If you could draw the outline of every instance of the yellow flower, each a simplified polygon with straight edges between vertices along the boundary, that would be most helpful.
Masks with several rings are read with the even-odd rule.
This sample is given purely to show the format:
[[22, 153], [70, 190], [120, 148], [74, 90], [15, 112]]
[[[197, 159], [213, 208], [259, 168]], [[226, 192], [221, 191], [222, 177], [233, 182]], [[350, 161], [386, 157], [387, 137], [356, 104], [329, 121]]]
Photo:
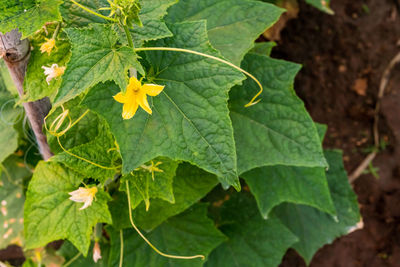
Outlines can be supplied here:
[[122, 115], [123, 119], [128, 119], [132, 118], [135, 114], [139, 106], [144, 109], [147, 113], [152, 114], [152, 111], [147, 100], [147, 95], [152, 96], [156, 96], [161, 93], [164, 88], [164, 86], [153, 84], [146, 84], [142, 85], [141, 82], [134, 77], [131, 77], [125, 93], [121, 92], [113, 96], [116, 101], [123, 104], [123, 110]]
[[69, 199], [76, 202], [84, 202], [84, 205], [79, 209], [82, 210], [88, 207], [92, 204], [93, 199], [98, 190], [97, 187], [88, 188], [82, 187], [78, 187], [80, 188], [74, 191], [68, 193], [72, 196]]
[[49, 85], [50, 83], [50, 81], [54, 78], [56, 78], [64, 74], [64, 72], [66, 68], [65, 66], [61, 67], [58, 66], [58, 64], [53, 64], [51, 65], [53, 66], [49, 67], [42, 66], [42, 69], [44, 69], [44, 73], [47, 77], [46, 76], [46, 81]]
[[40, 48], [41, 52], [42, 53], [47, 52], [49, 56], [52, 50], [55, 46], [55, 39], [52, 38], [50, 39], [45, 38], [47, 41], [42, 44]]

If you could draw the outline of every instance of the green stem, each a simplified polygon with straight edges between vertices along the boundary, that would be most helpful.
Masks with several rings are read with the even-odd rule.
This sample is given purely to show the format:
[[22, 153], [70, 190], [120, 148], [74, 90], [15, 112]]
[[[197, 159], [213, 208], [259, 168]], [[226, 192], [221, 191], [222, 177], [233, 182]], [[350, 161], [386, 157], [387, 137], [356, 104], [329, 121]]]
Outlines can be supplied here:
[[250, 102], [245, 105], [245, 107], [248, 107], [257, 104], [261, 99], [256, 100], [257, 97], [263, 92], [263, 88], [261, 84], [253, 75], [239, 67], [230, 62], [220, 58], [214, 56], [199, 52], [187, 49], [180, 48], [166, 47], [142, 47], [140, 48], [134, 48], [135, 53], [136, 52], [145, 51], [166, 51], [181, 52], [193, 54], [209, 58], [218, 61], [227, 65], [241, 72], [246, 75], [252, 79], [256, 82], [260, 89], [258, 93], [252, 98]]
[[134, 50], [134, 45], [133, 40], [128, 27], [127, 25], [123, 25], [123, 28], [127, 38], [129, 47], [133, 48]]
[[70, 265], [81, 256], [81, 253], [80, 252], [77, 254], [65, 264], [64, 263], [63, 267], [66, 267]]
[[117, 20], [100, 14], [80, 4], [74, 0], [71, 0], [71, 2], [72, 2], [79, 7], [88, 12], [94, 15], [104, 19], [107, 20], [114, 22], [118, 22]]
[[52, 37], [52, 39], [54, 39], [55, 40], [60, 30], [61, 26], [61, 22], [60, 21], [57, 25]]
[[120, 256], [119, 267], [122, 267], [123, 265], [123, 254], [124, 250], [123, 235], [123, 231], [121, 228], [120, 233], [120, 240], [121, 244], [120, 249]]

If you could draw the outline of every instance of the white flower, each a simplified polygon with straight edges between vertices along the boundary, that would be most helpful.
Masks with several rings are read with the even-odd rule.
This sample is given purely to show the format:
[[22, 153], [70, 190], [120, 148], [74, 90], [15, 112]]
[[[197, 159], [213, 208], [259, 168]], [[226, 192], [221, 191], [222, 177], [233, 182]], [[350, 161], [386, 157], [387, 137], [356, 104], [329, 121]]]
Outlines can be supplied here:
[[65, 66], [61, 67], [58, 66], [58, 64], [53, 64], [51, 65], [53, 66], [49, 67], [42, 66], [42, 69], [44, 69], [44, 73], [47, 77], [46, 76], [46, 81], [49, 85], [50, 83], [50, 81], [54, 78], [56, 78], [62, 75], [63, 75], [64, 72], [66, 67]]
[[100, 246], [98, 242], [95, 242], [93, 249], [93, 260], [96, 264], [98, 260], [102, 258], [101, 253]]
[[82, 187], [78, 187], [80, 188], [74, 191], [68, 193], [72, 196], [69, 199], [76, 202], [84, 202], [84, 205], [79, 209], [82, 210], [88, 207], [92, 204], [93, 199], [98, 190], [97, 187], [88, 188]]

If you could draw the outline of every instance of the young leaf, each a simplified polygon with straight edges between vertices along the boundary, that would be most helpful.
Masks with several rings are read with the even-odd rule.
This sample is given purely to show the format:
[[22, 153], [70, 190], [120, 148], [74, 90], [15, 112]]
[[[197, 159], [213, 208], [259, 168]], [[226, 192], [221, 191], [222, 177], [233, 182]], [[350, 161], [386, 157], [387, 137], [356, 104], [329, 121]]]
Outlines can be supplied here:
[[239, 66], [245, 54], [253, 47], [255, 41], [267, 28], [271, 26], [277, 21], [284, 10], [274, 5], [252, 0], [181, 0], [178, 4], [172, 7], [169, 11], [165, 21], [170, 22], [192, 21], [204, 19], [207, 19], [207, 29], [211, 44], [220, 51], [222, 55], [233, 63]]
[[264, 92], [260, 95], [261, 101], [255, 105], [245, 108], [244, 106], [258, 89], [253, 81], [247, 80], [240, 86], [233, 88], [230, 92], [230, 107], [238, 158], [238, 170], [240, 174], [257, 167], [277, 165], [284, 165], [308, 167], [327, 167], [324, 157], [318, 133], [314, 124], [301, 101], [295, 94], [293, 87], [294, 78], [301, 67], [296, 64], [280, 60], [273, 59], [266, 56], [250, 53], [244, 59], [242, 67], [258, 78], [264, 87]]
[[[126, 191], [125, 180], [129, 181], [130, 194], [132, 203], [131, 208], [135, 209], [143, 200], [146, 206], [146, 211], [150, 206], [150, 198], [157, 198], [162, 199], [171, 203], [175, 202], [173, 191], [173, 178], [175, 177], [177, 168], [179, 163], [164, 157], [159, 157], [146, 164], [143, 165], [129, 174], [122, 177], [121, 181], [120, 190]], [[157, 165], [155, 171], [151, 172], [151, 168], [152, 164]]]
[[254, 200], [249, 193], [235, 193], [222, 207], [221, 215], [223, 220], [220, 229], [229, 239], [218, 247], [210, 254], [209, 259], [205, 265], [210, 267], [241, 266], [268, 267], [274, 267], [279, 265], [287, 249], [298, 240], [276, 217], [272, 216], [267, 220], [262, 219], [258, 211]]
[[[121, 116], [122, 106], [111, 98], [120, 90], [113, 83], [100, 84], [92, 89], [82, 103], [105, 117], [120, 147], [123, 163], [122, 173], [127, 174], [142, 164], [158, 156], [165, 156], [175, 160], [184, 160], [193, 163], [207, 171], [216, 174], [221, 181], [239, 188], [240, 186], [236, 171], [236, 155], [231, 122], [229, 118], [227, 105], [228, 91], [233, 85], [241, 81], [243, 77], [240, 73], [225, 65], [199, 56], [173, 52], [148, 52], [148, 59], [156, 71], [155, 77], [147, 77], [158, 84], [164, 84], [165, 88], [159, 96], [152, 98], [151, 106], [154, 114], [150, 115], [142, 110], [138, 110], [132, 120], [123, 120]], [[155, 46], [180, 47], [192, 49], [209, 54], [218, 56], [217, 52], [209, 45], [205, 28], [205, 22], [187, 22], [171, 26], [174, 37], [161, 40], [150, 44]]]
[[23, 178], [29, 177], [31, 173], [23, 163], [23, 161], [15, 156], [11, 156], [0, 165], [0, 244], [0, 249], [6, 248], [9, 244], [15, 244], [22, 245], [23, 241], [22, 237], [23, 223], [23, 210], [25, 199], [23, 192]]
[[[146, 235], [150, 242], [162, 251], [169, 254], [190, 256], [201, 254], [206, 256], [226, 238], [214, 227], [213, 222], [207, 216], [207, 204], [198, 204], [183, 213], [169, 219], [152, 231]], [[187, 267], [202, 266], [204, 262], [200, 259], [185, 260], [179, 259], [172, 259], [160, 256], [153, 251], [133, 229], [123, 229], [124, 251], [123, 266], [147, 267], [170, 266], [180, 267], [187, 266]], [[111, 246], [109, 262], [109, 266], [118, 266], [120, 254], [120, 239], [119, 232], [110, 229]]]
[[46, 52], [43, 54], [40, 50], [40, 46], [46, 41], [44, 35], [40, 35], [39, 37], [34, 39], [31, 43], [33, 49], [31, 52], [30, 58], [27, 69], [26, 75], [24, 79], [24, 90], [27, 94], [24, 98], [25, 101], [35, 101], [44, 97], [53, 97], [60, 85], [63, 77], [51, 80], [49, 85], [46, 81], [46, 78], [43, 67], [49, 67], [53, 64], [56, 64], [60, 67], [65, 66], [69, 59], [71, 54], [70, 51], [70, 45], [67, 39], [58, 39], [56, 43], [56, 49], [55, 47], [49, 56]]
[[59, 153], [51, 158], [51, 161], [56, 161], [61, 163], [86, 177], [90, 177], [98, 179], [102, 183], [106, 182], [107, 179], [112, 179], [118, 168], [118, 163], [113, 163], [119, 159], [119, 154], [115, 147], [115, 141], [107, 125], [104, 122], [100, 124], [99, 135], [90, 142], [76, 146], [68, 150], [71, 153], [92, 162], [90, 163], [66, 152]]
[[79, 95], [98, 83], [113, 79], [124, 91], [126, 89], [128, 76], [127, 73], [130, 66], [136, 69], [141, 73], [145, 73], [137, 60], [137, 56], [130, 47], [125, 47], [116, 48], [117, 36], [110, 26], [98, 24], [92, 24], [90, 28], [76, 29], [74, 28], [64, 29], [70, 39], [72, 46], [72, 56], [63, 77], [62, 82], [55, 100], [56, 105], [61, 104]]
[[[218, 181], [215, 176], [187, 163], [182, 163], [177, 169], [173, 184], [173, 189], [175, 201], [174, 203], [159, 199], [152, 200], [148, 211], [145, 210], [145, 204], [142, 202], [133, 212], [133, 220], [138, 226], [147, 231], [151, 230], [159, 225], [168, 218], [178, 214], [185, 210], [201, 199], [203, 197], [217, 185]], [[128, 216], [128, 205], [125, 194], [119, 194], [117, 199], [110, 203], [111, 211], [113, 218], [113, 226], [118, 229], [131, 227]]]
[[2, 14], [0, 16], [0, 32], [5, 33], [17, 28], [22, 34], [21, 40], [31, 35], [38, 30], [47, 22], [59, 21], [61, 18], [59, 11], [59, 7], [63, 0], [36, 0], [34, 1], [25, 1], [23, 8], [15, 5], [13, 11], [7, 12], [14, 5], [13, 1], [1, 1], [0, 8]]
[[329, 7], [330, 1], [331, 0], [306, 0], [307, 3], [329, 14], [333, 15], [334, 13], [334, 11]]
[[324, 245], [333, 242], [335, 238], [348, 233], [350, 229], [356, 225], [360, 220], [360, 216], [356, 197], [348, 181], [347, 175], [344, 169], [342, 161], [342, 153], [335, 151], [326, 151], [325, 155], [328, 161], [330, 167], [327, 173], [327, 178], [333, 201], [337, 211], [337, 217], [333, 217], [314, 208], [301, 205], [289, 204], [283, 204], [279, 206], [273, 211], [292, 232], [299, 237], [299, 241], [292, 246], [305, 260], [309, 264], [313, 256], [318, 249]]
[[111, 216], [107, 206], [107, 202], [110, 198], [108, 194], [101, 189], [98, 190], [93, 201], [92, 205], [80, 211], [83, 204], [75, 202], [69, 199], [70, 195], [68, 193], [78, 189], [82, 182], [84, 177], [74, 171], [54, 162], [40, 162], [37, 166], [33, 177], [29, 184], [24, 211], [26, 248], [29, 249], [43, 246], [52, 241], [60, 239], [68, 239], [74, 244], [83, 255], [87, 255], [90, 243], [90, 238], [93, 228], [98, 222], [111, 223]]

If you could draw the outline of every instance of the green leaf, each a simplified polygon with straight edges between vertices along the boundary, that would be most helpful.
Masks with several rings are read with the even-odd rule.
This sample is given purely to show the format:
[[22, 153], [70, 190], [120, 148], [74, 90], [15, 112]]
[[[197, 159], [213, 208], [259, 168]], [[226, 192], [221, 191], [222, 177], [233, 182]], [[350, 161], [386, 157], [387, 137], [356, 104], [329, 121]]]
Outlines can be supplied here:
[[[152, 244], [162, 251], [168, 254], [190, 256], [200, 254], [206, 256], [226, 238], [214, 227], [213, 223], [207, 216], [207, 204], [198, 204], [183, 213], [169, 219], [148, 234], [146, 236]], [[146, 244], [140, 236], [132, 229], [123, 230], [124, 246], [124, 252], [123, 265], [128, 266], [137, 267], [141, 266], [146, 267], [172, 266], [177, 267], [186, 266], [190, 267], [198, 266], [202, 266], [204, 262], [200, 259], [185, 260], [179, 259], [172, 259], [160, 256]], [[109, 262], [109, 266], [118, 266], [120, 254], [120, 240], [119, 233], [115, 231], [109, 231], [111, 239], [111, 248]]]
[[13, 127], [21, 117], [23, 111], [19, 108], [14, 108], [15, 102], [14, 98], [7, 92], [3, 90], [0, 90], [0, 148], [0, 164], [4, 160], [18, 148], [18, 133]]
[[[5, 16], [0, 16], [0, 32], [5, 33], [17, 28], [22, 34], [21, 40], [31, 35], [38, 30], [47, 22], [59, 21], [61, 18], [59, 11], [59, 7], [63, 0], [37, 0], [35, 1], [22, 1], [27, 3], [27, 6], [24, 6], [24, 8], [18, 7], [15, 11], [10, 13]], [[2, 12], [7, 8], [7, 5], [14, 1], [6, 1], [6, 7], [3, 7]]]
[[11, 244], [17, 244], [21, 245], [23, 242], [22, 238], [23, 222], [23, 210], [25, 199], [23, 192], [23, 186], [22, 184], [23, 178], [29, 177], [31, 174], [23, 163], [23, 160], [18, 158], [15, 156], [10, 156], [4, 163], [0, 165], [0, 220], [0, 249], [4, 249]]
[[[142, 46], [143, 42], [172, 36], [172, 34], [162, 19], [166, 14], [168, 8], [177, 2], [177, 0], [142, 0], [140, 3], [142, 7], [139, 14], [139, 17], [142, 22], [143, 26], [139, 27], [135, 26], [131, 31], [134, 42], [137, 47]], [[62, 16], [69, 26], [78, 27], [84, 27], [91, 23], [107, 23], [107, 21], [97, 16], [93, 15], [78, 7], [69, 1], [66, 1], [61, 7]], [[89, 8], [106, 16], [109, 14], [109, 11], [99, 11], [99, 8], [108, 7], [110, 6], [106, 0], [91, 1], [93, 0], [81, 0], [79, 3]], [[126, 38], [122, 29], [116, 28], [119, 32], [122, 39], [126, 43]]]
[[[105, 123], [100, 123], [99, 135], [90, 142], [76, 146], [68, 150], [69, 153], [65, 152], [60, 153], [52, 157], [50, 160], [62, 163], [68, 167], [81, 174], [86, 177], [90, 177], [98, 179], [103, 184], [108, 179], [113, 179], [115, 174], [119, 168], [115, 162], [119, 159], [119, 154], [116, 148], [114, 139], [108, 127]], [[90, 161], [90, 163], [79, 158], [82, 158]], [[70, 153], [77, 155], [73, 157]]]
[[[175, 199], [175, 203], [171, 203], [167, 201], [159, 199], [152, 200], [150, 207], [148, 211], [145, 210], [145, 204], [142, 202], [133, 212], [133, 220], [138, 226], [147, 231], [152, 229], [158, 226], [165, 220], [180, 213], [197, 202], [216, 186], [218, 182], [215, 176], [187, 163], [182, 163], [177, 169], [173, 184], [173, 190]], [[117, 199], [110, 203], [110, 209], [113, 216], [113, 226], [118, 229], [131, 227], [128, 216], [128, 205], [125, 194], [119, 195]]]
[[4, 89], [14, 96], [18, 96], [18, 92], [14, 84], [10, 75], [7, 67], [4, 62], [5, 61], [0, 61], [0, 80], [2, 80], [2, 82], [0, 90]]
[[273, 207], [285, 202], [308, 205], [316, 208], [324, 212], [330, 213], [332, 215], [336, 215], [336, 211], [331, 198], [325, 172], [323, 168], [307, 168], [287, 166], [265, 166], [267, 167], [257, 168], [243, 174], [242, 175], [256, 199], [258, 206], [263, 217], [268, 218], [269, 214]]
[[72, 44], [72, 54], [71, 59], [63, 76], [62, 82], [55, 100], [56, 104], [61, 104], [79, 95], [98, 83], [113, 79], [124, 91], [127, 85], [127, 72], [130, 67], [137, 69], [140, 73], [144, 73], [136, 55], [131, 48], [125, 46], [118, 48], [115, 47], [117, 40], [117, 36], [110, 26], [98, 24], [94, 24], [89, 28], [78, 29], [70, 28], [65, 30]]
[[258, 1], [248, 0], [182, 0], [170, 9], [166, 18], [167, 22], [171, 22], [192, 21], [206, 19], [208, 34], [211, 44], [222, 53], [222, 55], [233, 63], [239, 66], [245, 54], [253, 47], [255, 41], [267, 28], [271, 26], [277, 21], [284, 10], [274, 5]]
[[238, 159], [238, 170], [240, 174], [257, 167], [279, 165], [286, 165], [308, 167], [326, 167], [327, 163], [323, 155], [319, 137], [315, 125], [304, 107], [303, 103], [296, 95], [293, 89], [293, 81], [301, 66], [296, 64], [251, 53], [247, 56], [242, 64], [243, 68], [251, 73], [260, 80], [264, 88], [263, 92], [260, 96], [261, 101], [257, 104], [247, 108], [243, 107], [259, 89], [253, 81], [247, 80], [240, 86], [233, 88], [230, 93], [230, 107]]
[[273, 48], [277, 45], [275, 42], [258, 42], [260, 43], [255, 43], [253, 48], [249, 51], [249, 53], [253, 53], [260, 54], [266, 56], [270, 56], [271, 53]]
[[[158, 156], [165, 156], [175, 160], [184, 160], [193, 163], [207, 171], [216, 174], [221, 181], [239, 188], [240, 186], [236, 171], [236, 155], [231, 122], [229, 118], [227, 105], [228, 91], [234, 84], [240, 82], [244, 76], [231, 68], [218, 62], [199, 56], [173, 52], [148, 52], [148, 59], [157, 73], [152, 80], [158, 84], [164, 84], [165, 88], [160, 95], [151, 99], [153, 114], [149, 115], [140, 108], [132, 120], [123, 120], [121, 116], [122, 106], [111, 97], [118, 92], [118, 88], [111, 83], [100, 84], [91, 90], [83, 102], [86, 106], [104, 116], [110, 126], [120, 148], [123, 161], [122, 173], [127, 174], [142, 164]], [[213, 55], [219, 55], [208, 43], [204, 22], [189, 22], [173, 25], [171, 29], [175, 36], [150, 44], [156, 46], [187, 48]]]
[[349, 183], [342, 161], [342, 153], [335, 151], [326, 151], [325, 155], [330, 166], [327, 175], [328, 182], [332, 198], [337, 211], [337, 218], [327, 214], [308, 206], [289, 204], [283, 204], [274, 209], [274, 212], [291, 231], [299, 237], [299, 241], [292, 246], [305, 260], [309, 264], [313, 256], [318, 249], [324, 245], [333, 242], [335, 238], [348, 233], [350, 229], [356, 225], [360, 221], [360, 217], [356, 195], [354, 193]]
[[335, 14], [334, 13], [334, 12], [330, 7], [330, 0], [306, 0], [307, 3], [331, 15]]
[[[60, 86], [62, 79], [62, 77], [52, 80], [48, 85], [44, 71], [43, 66], [50, 67], [54, 64], [56, 64], [60, 67], [65, 66], [69, 59], [71, 54], [70, 51], [70, 45], [68, 41], [69, 40], [58, 38], [56, 42], [56, 49], [55, 47], [49, 56], [47, 53], [42, 54], [39, 47], [46, 41], [44, 35], [41, 35], [30, 42], [33, 47], [30, 57], [25, 78], [24, 79], [24, 89], [26, 93], [24, 97], [24, 101], [34, 101], [47, 96], [52, 98]], [[51, 35], [47, 36], [50, 38]]]
[[98, 222], [111, 223], [111, 216], [108, 210], [107, 202], [110, 198], [109, 195], [100, 188], [91, 206], [83, 210], [78, 210], [82, 207], [82, 203], [78, 203], [69, 199], [70, 195], [68, 193], [78, 189], [82, 182], [84, 177], [74, 171], [54, 162], [40, 162], [37, 166], [34, 174], [28, 188], [24, 212], [25, 227], [26, 249], [29, 249], [43, 246], [52, 241], [60, 239], [68, 239], [74, 244], [83, 255], [87, 255], [90, 243], [90, 238], [93, 228]]
[[236, 193], [222, 207], [221, 215], [223, 222], [220, 229], [229, 239], [212, 252], [205, 266], [213, 267], [226, 266], [235, 266], [274, 267], [279, 265], [287, 249], [298, 240], [276, 217], [272, 216], [267, 220], [262, 219], [258, 211], [254, 200], [249, 193]]
[[[171, 203], [175, 202], [173, 191], [173, 178], [175, 177], [177, 168], [179, 163], [164, 157], [160, 157], [147, 164], [143, 165], [126, 176], [122, 177], [121, 182], [120, 190], [126, 191], [125, 181], [129, 181], [129, 185], [132, 209], [135, 209], [143, 200], [146, 206], [146, 210], [148, 210], [150, 206], [150, 198], [157, 198], [162, 199]], [[160, 164], [156, 166], [159, 170], [152, 173], [148, 168], [153, 164]]]

